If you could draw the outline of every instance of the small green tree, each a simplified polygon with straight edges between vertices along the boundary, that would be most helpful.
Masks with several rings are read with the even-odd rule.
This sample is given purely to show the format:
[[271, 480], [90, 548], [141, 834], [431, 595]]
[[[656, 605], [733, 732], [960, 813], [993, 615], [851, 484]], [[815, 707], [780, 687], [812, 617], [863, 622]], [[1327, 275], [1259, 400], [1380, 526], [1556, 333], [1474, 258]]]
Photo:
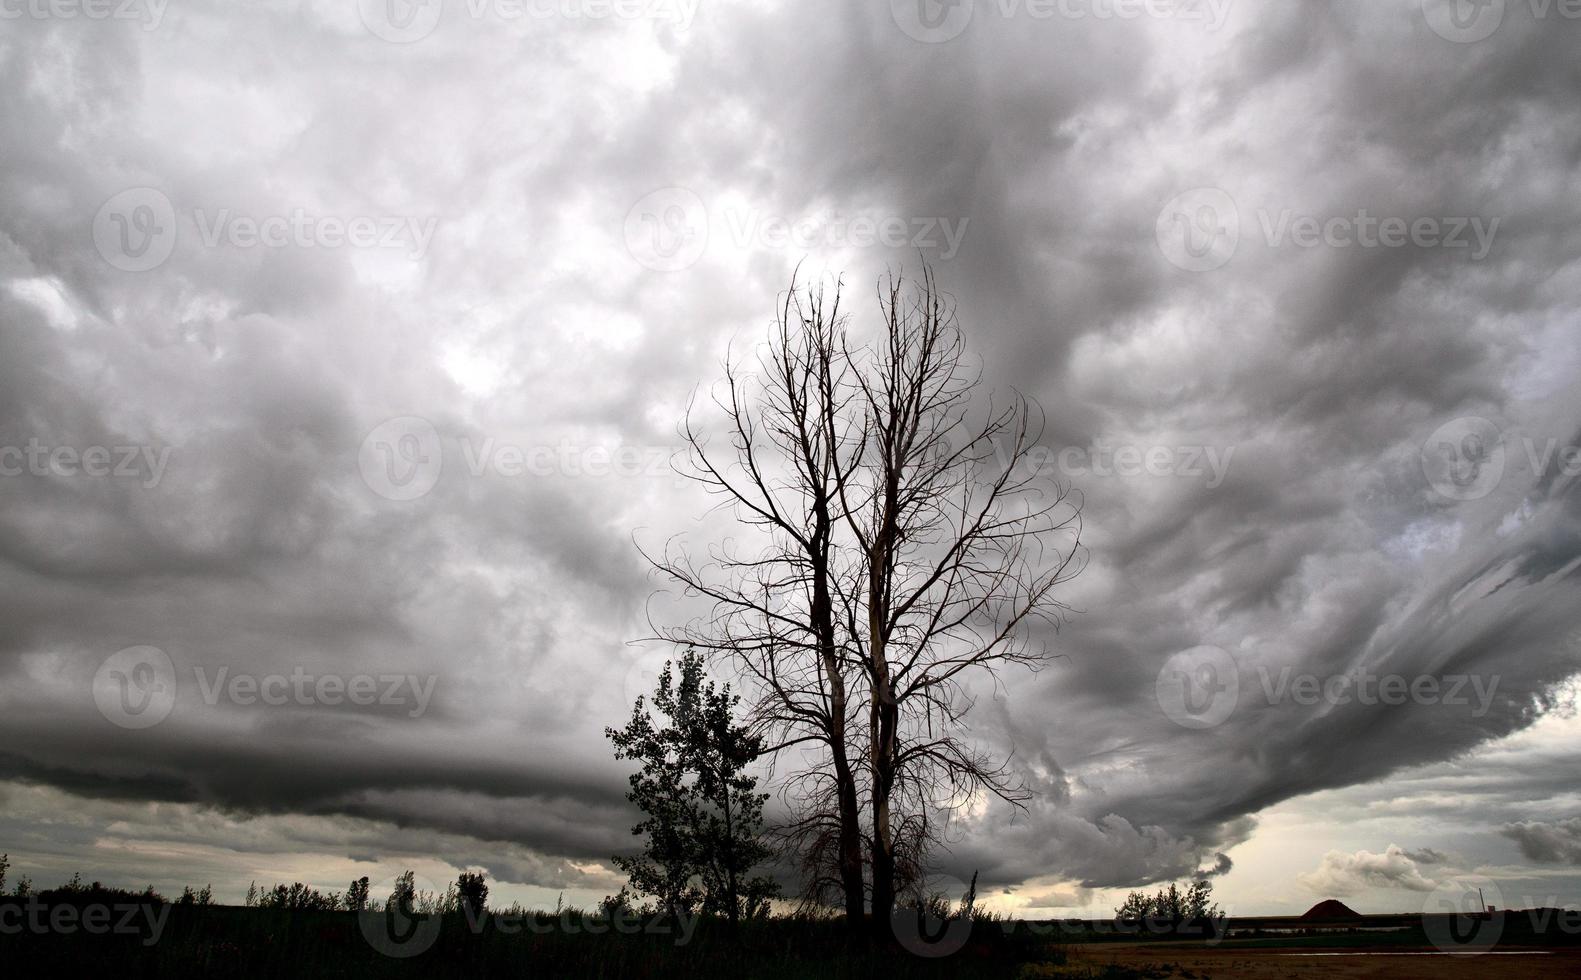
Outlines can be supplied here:
[[734, 711], [739, 699], [726, 684], [722, 688], [705, 677], [702, 656], [689, 649], [678, 664], [666, 663], [652, 701], [667, 724], [657, 726], [640, 696], [624, 730], [606, 729], [617, 758], [638, 761], [642, 768], [631, 776], [628, 798], [646, 814], [632, 832], [647, 837], [645, 852], [636, 858], [615, 858], [637, 891], [654, 896], [671, 914], [701, 905], [704, 912], [723, 915], [733, 922], [763, 914], [779, 891], [772, 879], [751, 872], [772, 854], [764, 839], [762, 810], [768, 795], [757, 793], [757, 779], [745, 770], [763, 751], [763, 740], [735, 721]]

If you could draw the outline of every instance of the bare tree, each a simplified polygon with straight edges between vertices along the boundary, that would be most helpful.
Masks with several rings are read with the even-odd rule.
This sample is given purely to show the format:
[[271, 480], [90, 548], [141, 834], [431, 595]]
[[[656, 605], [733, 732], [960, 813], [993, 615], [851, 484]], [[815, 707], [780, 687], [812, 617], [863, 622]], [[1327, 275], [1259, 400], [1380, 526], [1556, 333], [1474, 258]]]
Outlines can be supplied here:
[[690, 451], [684, 473], [702, 484], [741, 521], [763, 533], [764, 545], [742, 552], [726, 542], [699, 565], [682, 549], [649, 558], [659, 570], [711, 605], [709, 615], [659, 633], [667, 639], [731, 656], [757, 690], [751, 716], [785, 771], [786, 798], [796, 806], [789, 837], [802, 854], [814, 898], [840, 890], [850, 923], [859, 923], [868, 899], [878, 928], [887, 931], [898, 888], [913, 878], [951, 813], [985, 793], [1022, 806], [1027, 795], [1006, 767], [975, 748], [962, 732], [970, 700], [964, 681], [1013, 665], [1036, 665], [1046, 654], [1027, 628], [1038, 620], [1056, 623], [1063, 608], [1052, 591], [1079, 570], [1079, 510], [1065, 488], [1047, 480], [1028, 458], [1041, 433], [1034, 411], [1021, 397], [973, 417], [977, 373], [970, 371], [954, 312], [927, 269], [916, 283], [893, 277], [879, 293], [884, 329], [871, 348], [850, 343], [836, 294], [827, 302], [823, 290], [789, 291], [755, 376], [726, 361], [724, 393], [714, 396], [730, 430], [728, 452], [712, 451], [689, 413], [682, 432]]
[[1080, 512], [1068, 489], [1047, 478], [1028, 456], [1041, 436], [1041, 421], [1020, 396], [972, 420], [972, 396], [980, 377], [969, 368], [954, 309], [926, 267], [915, 283], [892, 277], [879, 295], [885, 330], [872, 356], [845, 352], [859, 390], [867, 442], [859, 465], [839, 472], [841, 511], [862, 559], [865, 592], [847, 603], [865, 612], [864, 628], [853, 635], [868, 677], [872, 911], [879, 926], [887, 925], [899, 884], [914, 874], [935, 838], [933, 814], [949, 814], [983, 791], [1020, 806], [1027, 796], [1003, 763], [995, 763], [960, 735], [970, 702], [961, 681], [1011, 665], [1035, 666], [1047, 652], [1027, 636], [1032, 621], [1057, 622], [1065, 608], [1052, 591], [1079, 571]]
[[836, 540], [841, 525], [837, 494], [843, 455], [860, 448], [864, 437], [846, 422], [853, 390], [847, 379], [838, 291], [827, 304], [822, 290], [799, 293], [793, 281], [780, 310], [770, 342], [759, 355], [759, 373], [747, 376], [735, 362], [726, 361], [724, 393], [714, 396], [729, 429], [729, 450], [714, 451], [688, 415], [682, 433], [690, 453], [681, 473], [702, 485], [742, 522], [764, 533], [763, 547], [742, 555], [730, 543], [713, 550], [701, 566], [683, 551], [648, 557], [659, 570], [712, 605], [707, 619], [660, 631], [671, 641], [732, 656], [756, 688], [748, 716], [787, 771], [783, 781], [796, 816], [786, 836], [804, 857], [808, 897], [820, 901], [838, 892], [853, 928], [862, 921], [865, 899], [858, 791], [860, 748], [853, 745], [855, 705], [848, 686], [860, 667], [851, 656], [835, 598], [848, 590], [838, 580], [855, 574]]

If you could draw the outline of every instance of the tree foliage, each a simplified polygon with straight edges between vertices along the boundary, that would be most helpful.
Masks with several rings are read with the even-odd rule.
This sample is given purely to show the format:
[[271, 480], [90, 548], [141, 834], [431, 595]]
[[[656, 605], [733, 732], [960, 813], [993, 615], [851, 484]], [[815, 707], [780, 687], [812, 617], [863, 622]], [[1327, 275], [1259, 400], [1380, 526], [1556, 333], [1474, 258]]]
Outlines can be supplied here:
[[621, 730], [605, 729], [618, 758], [639, 762], [640, 768], [631, 775], [628, 797], [645, 814], [632, 830], [645, 841], [640, 855], [615, 859], [635, 890], [655, 897], [671, 915], [699, 910], [737, 920], [762, 914], [777, 890], [771, 879], [751, 873], [772, 854], [764, 839], [762, 811], [767, 796], [757, 792], [757, 778], [745, 770], [763, 751], [762, 739], [734, 720], [734, 710], [739, 700], [728, 685], [719, 686], [705, 676], [702, 656], [689, 649], [677, 664], [667, 662], [651, 699], [659, 721], [649, 712], [646, 697], [637, 699], [630, 722]]
[[1177, 926], [1184, 922], [1193, 922], [1222, 917], [1221, 907], [1211, 901], [1212, 883], [1205, 879], [1193, 879], [1183, 891], [1173, 882], [1151, 895], [1141, 891], [1131, 891], [1116, 912], [1116, 918], [1124, 922], [1137, 923], [1147, 921]]

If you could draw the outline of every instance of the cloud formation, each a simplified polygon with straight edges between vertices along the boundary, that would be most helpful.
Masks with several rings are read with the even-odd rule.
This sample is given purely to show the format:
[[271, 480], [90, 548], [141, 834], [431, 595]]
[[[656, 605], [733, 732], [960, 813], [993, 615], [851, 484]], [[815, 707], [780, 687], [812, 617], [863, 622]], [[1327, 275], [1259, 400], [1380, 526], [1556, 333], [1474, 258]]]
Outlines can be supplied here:
[[1389, 845], [1382, 854], [1361, 850], [1354, 853], [1328, 851], [1317, 870], [1298, 876], [1300, 882], [1313, 893], [1325, 896], [1349, 896], [1370, 888], [1394, 888], [1417, 892], [1431, 892], [1436, 886], [1435, 882], [1423, 875], [1414, 857], [1395, 845]]
[[[952, 824], [946, 871], [1002, 888], [1044, 878], [1048, 895], [1225, 872], [1267, 808], [1350, 788], [1456, 804], [1535, 863], [1575, 864], [1572, 818], [1549, 805], [1563, 752], [1518, 738], [1550, 715], [1581, 664], [1581, 398], [1574, 298], [1581, 283], [1574, 27], [1511, 12], [1493, 35], [1468, 44], [1443, 37], [1417, 3], [1234, 4], [1207, 21], [1007, 16], [983, 3], [953, 38], [918, 38], [891, 8], [833, 3], [703, 4], [688, 17], [504, 19], [450, 5], [422, 38], [390, 44], [348, 4], [173, 4], [155, 23], [28, 17], [0, 39], [5, 175], [0, 180], [0, 451], [0, 674], [0, 773], [17, 792], [66, 791], [105, 835], [123, 804], [177, 808], [195, 828], [208, 819], [315, 822], [302, 846], [370, 856], [421, 833], [455, 866], [495, 854], [507, 880], [550, 888], [630, 844], [623, 775], [601, 741], [643, 677], [650, 580], [632, 544], [685, 533], [700, 545], [730, 533], [665, 467], [682, 411], [728, 350], [755, 344], [793, 270], [845, 277], [860, 330], [877, 274], [927, 258], [956, 298], [988, 389], [1020, 388], [1048, 412], [1048, 472], [1084, 495], [1091, 564], [1063, 598], [1083, 612], [1048, 642], [1061, 660], [980, 691], [971, 731], [1040, 792], [1026, 813], [989, 805]], [[196, 679], [223, 668], [253, 676], [403, 674], [437, 678], [424, 712], [383, 704], [206, 702]], [[142, 731], [119, 727], [94, 704], [95, 676], [111, 653], [144, 644], [167, 652], [174, 668], [170, 717]], [[1428, 853], [1346, 847], [1313, 881], [1419, 889]], [[90, 452], [138, 449], [127, 473], [91, 474]], [[1175, 675], [1176, 655], [1206, 648], [1210, 674]], [[1500, 763], [1449, 776], [1434, 767], [1492, 751]]]

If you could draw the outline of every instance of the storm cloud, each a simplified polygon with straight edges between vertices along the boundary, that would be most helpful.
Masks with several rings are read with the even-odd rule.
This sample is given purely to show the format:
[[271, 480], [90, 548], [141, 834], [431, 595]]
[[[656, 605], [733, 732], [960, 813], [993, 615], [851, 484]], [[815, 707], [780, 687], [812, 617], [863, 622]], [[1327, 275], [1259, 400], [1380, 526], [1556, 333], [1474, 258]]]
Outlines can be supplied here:
[[[1430, 886], [1433, 852], [1470, 824], [1493, 850], [1539, 864], [1577, 864], [1575, 819], [1550, 802], [1566, 750], [1520, 738], [1564, 706], [1581, 663], [1581, 262], [1579, 23], [1513, 3], [1487, 37], [1453, 36], [1430, 2], [1161, 5], [1135, 17], [1100, 16], [1109, 6], [965, 3], [966, 20], [929, 28], [906, 3], [643, 4], [639, 16], [508, 16], [501, 5], [433, 4], [439, 19], [398, 28], [370, 4], [285, 1], [140, 7], [141, 19], [32, 16], [6, 21], [0, 55], [0, 775], [7, 831], [59, 866], [94, 864], [95, 841], [117, 841], [126, 882], [141, 884], [184, 838], [160, 839], [145, 806], [189, 829], [190, 859], [232, 869], [269, 867], [257, 854], [316, 853], [367, 861], [421, 855], [535, 888], [610, 888], [607, 857], [631, 845], [624, 775], [603, 742], [664, 653], [643, 645], [655, 583], [634, 547], [682, 533], [699, 547], [728, 533], [707, 498], [669, 473], [679, 419], [729, 351], [751, 353], [798, 264], [809, 282], [844, 276], [855, 330], [873, 323], [875, 278], [928, 261], [956, 301], [987, 390], [1020, 389], [1047, 413], [1044, 465], [1082, 496], [1089, 566], [1060, 597], [1080, 612], [1043, 638], [1058, 660], [979, 690], [970, 731], [1037, 791], [1025, 811], [986, 802], [955, 815], [943, 869], [1042, 902], [1211, 872], [1230, 890], [1264, 811], [1322, 793], [1419, 794], [1421, 814], [1454, 795], [1460, 809], [1410, 839], [1349, 842], [1300, 881], [1323, 892]], [[167, 718], [145, 728], [97, 700], [110, 656], [137, 646], [169, 658]], [[352, 677], [432, 679], [429, 701], [348, 697]], [[269, 678], [306, 677], [283, 703], [199, 683], [222, 669], [278, 691]], [[71, 842], [42, 844], [51, 806], [78, 808]]]

